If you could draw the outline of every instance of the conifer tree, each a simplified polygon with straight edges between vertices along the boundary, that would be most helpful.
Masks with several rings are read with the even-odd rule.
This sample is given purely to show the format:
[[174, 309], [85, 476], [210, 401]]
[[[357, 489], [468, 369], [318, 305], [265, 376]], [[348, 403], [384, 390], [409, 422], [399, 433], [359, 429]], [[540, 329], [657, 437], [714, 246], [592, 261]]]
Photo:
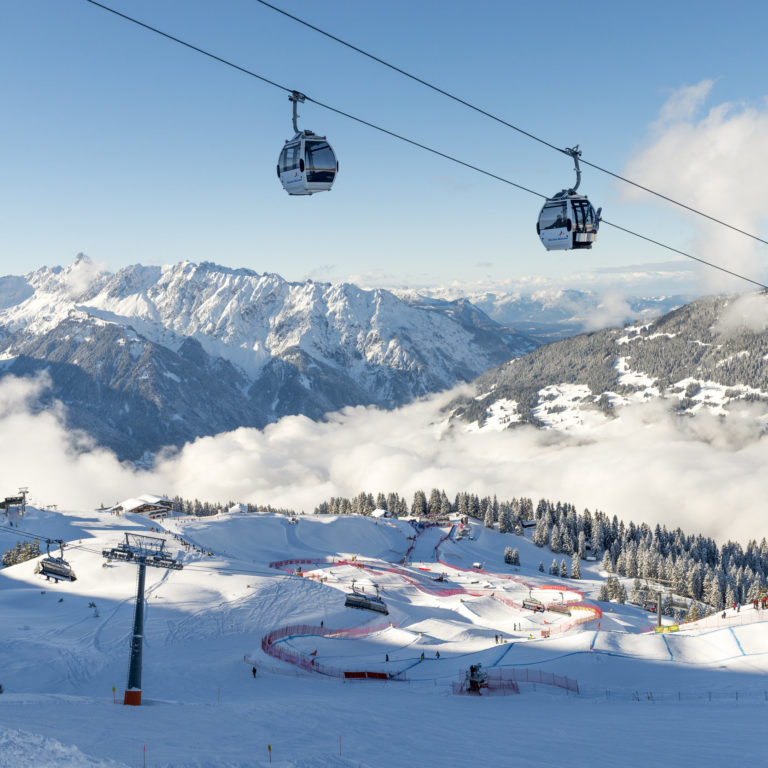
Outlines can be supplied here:
[[578, 553], [574, 553], [572, 557], [571, 568], [571, 579], [581, 579], [580, 564]]
[[686, 616], [686, 620], [691, 621], [695, 621], [699, 619], [701, 615], [698, 603], [694, 600], [691, 604], [687, 612]]
[[503, 503], [500, 508], [499, 517], [499, 533], [512, 533], [512, 515], [510, 507]]
[[550, 537], [550, 547], [552, 552], [556, 553], [561, 551], [561, 541], [560, 530], [557, 524], [555, 524], [552, 529]]
[[432, 516], [438, 516], [440, 512], [441, 504], [441, 495], [439, 489], [433, 488], [431, 492], [428, 507], [428, 514]]
[[565, 559], [564, 558], [561, 560], [560, 569], [560, 575], [563, 579], [568, 577], [568, 571]]
[[414, 494], [413, 504], [412, 505], [411, 514], [416, 517], [421, 517], [426, 515], [427, 509], [427, 502], [425, 493], [421, 490], [417, 490]]

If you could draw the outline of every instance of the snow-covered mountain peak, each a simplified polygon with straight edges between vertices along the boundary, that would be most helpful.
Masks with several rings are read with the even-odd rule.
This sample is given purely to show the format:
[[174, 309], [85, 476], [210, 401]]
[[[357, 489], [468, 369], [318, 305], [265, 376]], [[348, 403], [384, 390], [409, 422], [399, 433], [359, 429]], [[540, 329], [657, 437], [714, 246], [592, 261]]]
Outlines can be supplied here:
[[[159, 448], [159, 439], [174, 443], [242, 425], [261, 425], [282, 415], [301, 413], [316, 418], [345, 406], [368, 404], [391, 407], [471, 379], [491, 367], [536, 347], [535, 341], [499, 325], [465, 300], [406, 303], [384, 289], [367, 290], [350, 283], [289, 282], [277, 274], [188, 262], [162, 266], [130, 265], [111, 275], [82, 256], [67, 267], [43, 268], [21, 278], [0, 278], [0, 355], [17, 363], [2, 370], [22, 374], [53, 367], [54, 394], [82, 414], [73, 423], [96, 431], [110, 425], [105, 441], [125, 451], [126, 433], [134, 443], [152, 433], [162, 434], [168, 418], [174, 419], [167, 434], [133, 453]], [[116, 403], [124, 395], [130, 402]]]

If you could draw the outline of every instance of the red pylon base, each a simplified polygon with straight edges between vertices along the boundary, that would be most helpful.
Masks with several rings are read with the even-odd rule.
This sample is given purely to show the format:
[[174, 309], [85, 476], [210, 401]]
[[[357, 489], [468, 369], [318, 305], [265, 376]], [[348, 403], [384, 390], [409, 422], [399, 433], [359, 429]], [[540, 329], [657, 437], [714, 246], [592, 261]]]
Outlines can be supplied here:
[[141, 700], [142, 690], [126, 690], [124, 697], [124, 705], [139, 706], [141, 705]]

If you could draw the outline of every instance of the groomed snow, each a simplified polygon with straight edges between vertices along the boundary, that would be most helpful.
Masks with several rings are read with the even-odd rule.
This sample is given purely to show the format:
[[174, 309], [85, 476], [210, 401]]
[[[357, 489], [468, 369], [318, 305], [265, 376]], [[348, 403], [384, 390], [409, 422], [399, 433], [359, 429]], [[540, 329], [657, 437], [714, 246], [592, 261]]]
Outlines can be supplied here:
[[[557, 635], [572, 617], [550, 611], [535, 614], [512, 607], [530, 595], [547, 603], [594, 597], [602, 580], [595, 564], [582, 564], [583, 581], [564, 580], [539, 573], [538, 562], [549, 563], [554, 555], [519, 536], [503, 535], [472, 522], [473, 540], [443, 540], [450, 528], [429, 529], [419, 536], [407, 522], [344, 517], [301, 516], [295, 526], [284, 516], [236, 513], [201, 519], [170, 518], [162, 531], [140, 516], [31, 510], [24, 519], [12, 518], [19, 528], [70, 542], [64, 551], [78, 578], [74, 583], [45, 583], [32, 561], [0, 570], [0, 765], [141, 765], [162, 766], [267, 766], [272, 745], [272, 765], [298, 767], [432, 765], [556, 766], [593, 764], [600, 755], [621, 755], [621, 766], [647, 765], [650, 745], [669, 758], [684, 749], [685, 764], [730, 765], [733, 743], [739, 743], [739, 761], [760, 762], [764, 750], [758, 738], [768, 704], [768, 623], [763, 621], [659, 635], [639, 633], [653, 619], [641, 608], [603, 603], [603, 619]], [[120, 706], [126, 679], [136, 571], [130, 563], [105, 563], [100, 549], [117, 544], [126, 529], [162, 536], [185, 563], [182, 571], [147, 568], [142, 708]], [[261, 640], [267, 632], [290, 624], [321, 624], [328, 629], [382, 624], [376, 632], [353, 639], [302, 631], [278, 644], [336, 667], [405, 674], [406, 682], [347, 682], [311, 673], [262, 653]], [[489, 667], [539, 670], [578, 679], [580, 696], [540, 685], [521, 684], [521, 696], [478, 698], [452, 695], [450, 685], [473, 662]], [[353, 580], [367, 591], [379, 588], [391, 612], [386, 616], [343, 606]], [[521, 568], [503, 564], [504, 546], [520, 549]], [[2, 519], [0, 545], [8, 549], [18, 538]], [[269, 565], [291, 559], [309, 560], [296, 575], [298, 564]], [[259, 668], [253, 680], [250, 660]]]

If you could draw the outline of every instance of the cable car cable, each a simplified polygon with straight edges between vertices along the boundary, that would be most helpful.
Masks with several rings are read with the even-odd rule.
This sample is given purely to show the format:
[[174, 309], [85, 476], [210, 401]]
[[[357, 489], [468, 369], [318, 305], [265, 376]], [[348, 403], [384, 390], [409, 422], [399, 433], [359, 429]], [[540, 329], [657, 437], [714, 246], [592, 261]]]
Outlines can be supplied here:
[[[564, 154], [568, 154], [564, 149], [491, 113], [486, 110], [471, 103], [352, 44], [264, 0], [255, 1], [350, 49], [464, 106], [552, 149]], [[597, 170], [680, 207], [764, 244], [768, 246], [768, 240], [762, 238], [677, 200], [582, 158], [581, 162]]]
[[[520, 189], [546, 199], [546, 195], [541, 194], [504, 178], [422, 144], [316, 100], [303, 94], [306, 100], [335, 113], [442, 157]], [[284, 86], [245, 68], [176, 37], [94, 0], [84, 1], [110, 12], [115, 15], [182, 45], [239, 71], [249, 75], [290, 94], [294, 93], [294, 89]]]
[[764, 290], [768, 290], [768, 286], [760, 282], [728, 269], [710, 262], [639, 233], [601, 218], [601, 225], [605, 224], [619, 230], [671, 251], [708, 266], [750, 283]]
[[293, 90], [258, 74], [185, 41], [171, 35], [101, 3], [96, 0], [84, 0], [87, 2], [146, 29], [151, 31], [226, 65], [258, 79], [266, 83], [282, 90], [290, 94]]
[[[547, 196], [496, 174], [461, 160], [453, 156], [401, 135], [305, 95], [306, 100], [330, 111], [407, 143], [492, 178], [546, 200]], [[295, 90], [281, 85], [269, 79], [216, 55], [111, 8], [95, 0], [84, 0], [115, 15], [182, 45], [248, 75], [291, 94]], [[705, 260], [619, 225], [602, 220], [606, 224], [627, 233], [698, 262], [748, 282], [768, 291], [768, 286], [755, 280]], [[559, 151], [569, 155], [564, 149]]]

